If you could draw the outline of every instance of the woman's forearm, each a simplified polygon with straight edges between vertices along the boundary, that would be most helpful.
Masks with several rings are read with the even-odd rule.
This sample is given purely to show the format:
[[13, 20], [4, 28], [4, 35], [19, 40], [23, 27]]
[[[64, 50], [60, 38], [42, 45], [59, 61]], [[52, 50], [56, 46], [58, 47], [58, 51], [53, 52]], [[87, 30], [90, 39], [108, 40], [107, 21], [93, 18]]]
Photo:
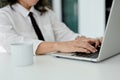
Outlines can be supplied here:
[[39, 55], [45, 54], [50, 52], [54, 52], [57, 51], [57, 44], [58, 46], [57, 42], [42, 42], [38, 47], [36, 51], [36, 54]]

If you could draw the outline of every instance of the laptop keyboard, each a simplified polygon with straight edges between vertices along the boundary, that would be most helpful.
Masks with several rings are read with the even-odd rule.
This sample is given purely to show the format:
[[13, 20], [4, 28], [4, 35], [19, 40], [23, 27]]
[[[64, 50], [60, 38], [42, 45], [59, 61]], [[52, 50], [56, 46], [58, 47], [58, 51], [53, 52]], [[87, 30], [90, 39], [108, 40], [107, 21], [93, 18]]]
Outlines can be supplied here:
[[97, 52], [93, 53], [88, 53], [90, 54], [83, 52], [77, 52], [72, 56], [77, 56], [90, 58], [97, 58], [99, 54], [100, 48], [99, 46], [97, 49]]

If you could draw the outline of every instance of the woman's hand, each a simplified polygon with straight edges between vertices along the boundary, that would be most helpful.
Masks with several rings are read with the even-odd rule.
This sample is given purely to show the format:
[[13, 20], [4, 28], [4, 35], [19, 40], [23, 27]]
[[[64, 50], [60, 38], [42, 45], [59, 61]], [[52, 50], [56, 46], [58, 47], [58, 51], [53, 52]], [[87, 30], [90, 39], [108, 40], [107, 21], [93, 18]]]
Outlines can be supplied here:
[[57, 51], [64, 52], [82, 52], [91, 53], [92, 52], [93, 53], [97, 51], [97, 49], [96, 49], [100, 44], [100, 43], [99, 39], [95, 39], [83, 37], [79, 37], [77, 38], [76, 39], [76, 40], [64, 42], [57, 42], [57, 46], [56, 47]]
[[62, 52], [84, 52], [88, 53], [93, 52], [93, 53], [97, 51], [96, 48], [95, 49], [92, 45], [85, 41], [73, 40], [75, 41], [62, 42], [58, 42], [56, 48], [57, 51]]
[[102, 39], [102, 37], [98, 38], [89, 38], [82, 36], [81, 37], [77, 37], [76, 40], [82, 41], [86, 41], [87, 42], [96, 48], [101, 45]]

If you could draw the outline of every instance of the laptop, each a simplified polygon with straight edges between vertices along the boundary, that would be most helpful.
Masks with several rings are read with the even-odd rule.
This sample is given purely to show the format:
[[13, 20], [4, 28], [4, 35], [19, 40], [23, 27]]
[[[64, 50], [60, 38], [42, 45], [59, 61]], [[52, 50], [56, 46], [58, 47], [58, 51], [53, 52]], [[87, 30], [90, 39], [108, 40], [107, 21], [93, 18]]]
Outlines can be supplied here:
[[51, 54], [51, 55], [56, 57], [69, 59], [80, 60], [90, 61], [95, 62], [99, 62], [109, 58], [120, 53], [120, 0], [113, 0], [112, 6], [109, 17], [107, 24], [106, 29], [104, 36], [104, 38], [99, 51], [98, 53], [94, 53], [94, 55], [90, 56], [86, 56], [80, 53], [55, 53]]

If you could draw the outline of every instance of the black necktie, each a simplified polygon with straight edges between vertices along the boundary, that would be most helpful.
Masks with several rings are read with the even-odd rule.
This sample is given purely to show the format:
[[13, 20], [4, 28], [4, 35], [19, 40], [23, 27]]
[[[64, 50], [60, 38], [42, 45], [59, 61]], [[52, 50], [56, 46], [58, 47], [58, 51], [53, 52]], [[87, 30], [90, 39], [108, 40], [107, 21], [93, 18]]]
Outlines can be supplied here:
[[39, 40], [44, 40], [44, 38], [42, 34], [36, 21], [34, 17], [33, 18], [33, 13], [31, 12], [30, 11], [29, 15], [34, 29], [36, 33]]

